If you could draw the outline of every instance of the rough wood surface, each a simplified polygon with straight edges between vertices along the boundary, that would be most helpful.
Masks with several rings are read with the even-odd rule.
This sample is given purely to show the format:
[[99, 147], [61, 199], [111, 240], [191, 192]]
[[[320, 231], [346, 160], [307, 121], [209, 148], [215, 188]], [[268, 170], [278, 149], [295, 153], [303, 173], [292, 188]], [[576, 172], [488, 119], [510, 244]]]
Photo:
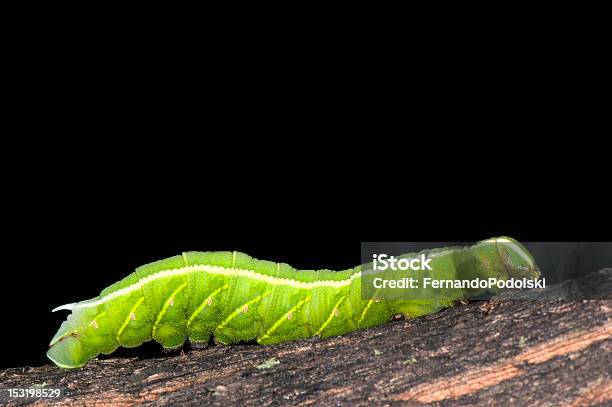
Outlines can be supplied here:
[[[305, 340], [275, 346], [239, 345], [228, 347], [215, 346], [202, 350], [188, 350], [169, 356], [157, 352], [157, 357], [116, 357], [91, 362], [83, 369], [63, 370], [51, 365], [33, 368], [12, 368], [0, 372], [0, 405], [48, 404], [117, 406], [139, 404], [172, 405], [308, 405], [312, 404], [371, 405], [485, 405], [576, 406], [612, 404], [612, 301], [604, 298], [611, 298], [612, 270], [607, 269], [545, 290], [544, 295], [564, 293], [567, 298], [560, 300], [508, 300], [519, 297], [517, 293], [506, 293], [489, 301], [480, 301], [458, 306], [430, 316], [408, 321], [395, 321], [379, 327], [325, 340]], [[66, 387], [66, 396], [59, 401], [10, 399], [6, 388], [42, 385]], [[597, 291], [602, 300], [584, 300], [584, 290]]]

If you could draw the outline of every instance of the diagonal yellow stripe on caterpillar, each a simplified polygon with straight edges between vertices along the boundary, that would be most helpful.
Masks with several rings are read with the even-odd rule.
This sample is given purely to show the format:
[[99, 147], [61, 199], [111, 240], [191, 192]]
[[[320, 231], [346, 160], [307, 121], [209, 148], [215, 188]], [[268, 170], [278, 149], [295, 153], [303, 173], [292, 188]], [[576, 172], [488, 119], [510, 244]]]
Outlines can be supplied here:
[[152, 331], [154, 337], [155, 336], [157, 329], [158, 326], [162, 319], [164, 315], [167, 311], [169, 306], [171, 306], [173, 302], [174, 297], [182, 290], [187, 286], [187, 281], [182, 284], [176, 289], [173, 292], [168, 298], [165, 302], [162, 308], [157, 317]]
[[363, 310], [359, 320], [357, 324], [359, 327], [365, 318], [367, 312], [372, 305], [375, 301], [379, 301], [375, 298], [380, 290], [380, 288], [378, 288], [374, 293], [371, 298], [366, 305]]
[[[128, 325], [130, 321], [130, 320], [135, 319], [135, 312], [140, 305], [141, 305], [144, 300], [144, 296], [142, 296], [132, 308], [126, 317], [126, 318], [119, 330], [116, 336], [117, 342], [121, 343], [120, 338], [120, 337], [123, 332]], [[131, 316], [134, 315], [134, 317]]]
[[327, 319], [321, 326], [313, 336], [317, 336], [321, 334], [323, 330], [327, 327], [332, 320], [335, 315], [336, 317], [339, 311], [338, 307], [347, 297], [347, 295], [343, 295], [334, 306], [330, 314]]
[[234, 318], [241, 313], [247, 312], [245, 311], [248, 310], [248, 306], [252, 305], [254, 303], [261, 301], [265, 297], [271, 294], [273, 290], [269, 290], [258, 296], [235, 309], [224, 321], [215, 328], [215, 332], [223, 328]]
[[271, 336], [271, 335], [281, 324], [290, 319], [289, 315], [291, 315], [307, 302], [311, 300], [312, 296], [308, 294], [308, 296], [301, 300], [294, 306], [287, 311], [282, 317], [277, 320], [265, 334], [257, 339], [259, 341], [264, 340]]
[[229, 284], [226, 284], [212, 292], [198, 307], [192, 314], [189, 318], [187, 322], [187, 327], [189, 327], [195, 318], [196, 318], [206, 305], [211, 305], [214, 297], [223, 291], [229, 288]]
[[367, 303], [358, 321], [357, 325], [360, 326], [364, 319], [367, 312], [373, 303], [374, 301], [374, 299], [370, 299]]

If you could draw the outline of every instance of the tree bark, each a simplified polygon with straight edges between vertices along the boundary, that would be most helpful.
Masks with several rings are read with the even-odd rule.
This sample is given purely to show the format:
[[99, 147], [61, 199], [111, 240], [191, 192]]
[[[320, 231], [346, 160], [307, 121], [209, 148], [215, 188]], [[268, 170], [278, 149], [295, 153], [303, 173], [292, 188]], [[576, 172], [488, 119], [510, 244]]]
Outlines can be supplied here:
[[[189, 349], [168, 356], [156, 351], [156, 357], [134, 357], [134, 349], [125, 356], [92, 361], [83, 369], [63, 370], [51, 365], [33, 368], [12, 368], [0, 372], [0, 405], [41, 404], [115, 406], [139, 404], [169, 405], [182, 404], [205, 405], [308, 405], [312, 404], [381, 405], [500, 405], [561, 406], [609, 405], [612, 401], [612, 269], [606, 269], [569, 282], [547, 288], [537, 294], [549, 299], [526, 300], [533, 292], [507, 292], [490, 300], [461, 304], [433, 315], [406, 321], [394, 321], [378, 327], [324, 340], [313, 339], [272, 346], [249, 344], [229, 346], [213, 346], [203, 350]], [[59, 400], [10, 398], [6, 389], [42, 384], [48, 387], [63, 386], [66, 394]], [[585, 300], [597, 293], [598, 300]], [[565, 299], [550, 299], [562, 293]]]

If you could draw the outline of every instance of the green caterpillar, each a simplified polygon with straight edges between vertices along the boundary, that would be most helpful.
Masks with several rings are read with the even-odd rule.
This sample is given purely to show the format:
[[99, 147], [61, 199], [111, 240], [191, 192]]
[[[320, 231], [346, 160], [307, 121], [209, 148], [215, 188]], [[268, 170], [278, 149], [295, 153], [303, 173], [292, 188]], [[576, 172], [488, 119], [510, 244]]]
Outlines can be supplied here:
[[[398, 300], [383, 300], [362, 298], [361, 291], [362, 266], [343, 271], [298, 271], [286, 264], [257, 260], [238, 252], [187, 252], [180, 255], [141, 266], [128, 276], [105, 289], [94, 299], [61, 306], [52, 311], [65, 309], [72, 311], [52, 339], [47, 355], [57, 366], [64, 368], [80, 367], [99, 354], [110, 354], [120, 346], [131, 348], [153, 339], [167, 349], [179, 348], [187, 339], [195, 344], [207, 344], [212, 336], [216, 343], [224, 345], [254, 340], [261, 344], [274, 344], [314, 336], [325, 338], [384, 323], [399, 314], [412, 318], [433, 313], [459, 300], [479, 293], [465, 289], [430, 290], [425, 298]], [[477, 278], [538, 278], [540, 273], [532, 257], [522, 245], [513, 239], [502, 237], [483, 241], [471, 247], [457, 247], [427, 251], [432, 269], [422, 274], [446, 279]]]

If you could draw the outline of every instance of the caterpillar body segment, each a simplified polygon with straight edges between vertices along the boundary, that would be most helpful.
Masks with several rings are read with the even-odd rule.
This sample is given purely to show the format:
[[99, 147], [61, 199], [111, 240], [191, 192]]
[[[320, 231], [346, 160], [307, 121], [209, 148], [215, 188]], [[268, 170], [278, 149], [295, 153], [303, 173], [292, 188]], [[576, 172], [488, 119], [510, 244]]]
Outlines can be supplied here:
[[[414, 299], [388, 301], [362, 298], [362, 266], [339, 272], [324, 270], [299, 271], [286, 264], [258, 260], [240, 252], [188, 252], [142, 266], [128, 276], [105, 289], [94, 299], [58, 307], [72, 311], [51, 341], [47, 356], [57, 365], [63, 368], [81, 367], [97, 355], [111, 353], [119, 347], [135, 347], [153, 339], [167, 349], [179, 348], [186, 340], [199, 344], [207, 344], [211, 339], [220, 344], [230, 344], [254, 340], [261, 344], [273, 344], [314, 336], [324, 338], [374, 326], [390, 320], [394, 315], [402, 314], [413, 318], [431, 313], [452, 305], [456, 300], [482, 294], [480, 289], [422, 289]], [[471, 247], [428, 250], [432, 270], [422, 272], [436, 279], [504, 278], [515, 277], [537, 278], [539, 272], [530, 254], [515, 240], [506, 237], [485, 240]]]

